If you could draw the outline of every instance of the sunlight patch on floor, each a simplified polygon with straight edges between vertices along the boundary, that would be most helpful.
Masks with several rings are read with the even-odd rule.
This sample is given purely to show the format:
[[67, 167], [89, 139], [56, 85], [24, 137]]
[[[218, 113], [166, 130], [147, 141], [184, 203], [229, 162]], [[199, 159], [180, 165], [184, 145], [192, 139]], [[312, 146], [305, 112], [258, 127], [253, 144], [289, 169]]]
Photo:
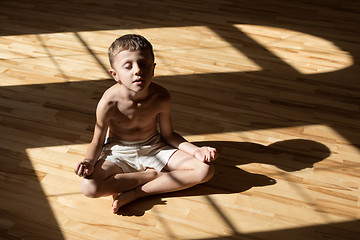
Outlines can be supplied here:
[[350, 53], [341, 49], [332, 42], [316, 36], [291, 30], [266, 26], [262, 26], [243, 24], [233, 25], [251, 38], [291, 66], [302, 74], [314, 74], [330, 72], [340, 70], [353, 65], [353, 59]]
[[[195, 27], [156, 28], [125, 30], [74, 32], [9, 36], [1, 36], [0, 57], [0, 71], [2, 75], [1, 86], [21, 85], [30, 81], [36, 84], [74, 81], [99, 80], [111, 78], [107, 71], [109, 67], [107, 53], [108, 46], [118, 37], [127, 33], [136, 33], [144, 35], [153, 45], [157, 64], [155, 76], [183, 75], [215, 73], [248, 72], [259, 71], [263, 69], [237, 48], [221, 38], [209, 28], [204, 26], [193, 26]], [[314, 74], [335, 71], [351, 66], [353, 62], [351, 55], [327, 40], [312, 35], [285, 29], [262, 26], [239, 24], [234, 26], [302, 74]]]
[[144, 35], [153, 45], [157, 63], [156, 76], [199, 74], [229, 72], [259, 71], [263, 69], [230, 44], [218, 37], [216, 33], [204, 26], [197, 27], [157, 28], [142, 29], [80, 32], [70, 32], [43, 34], [35, 34], [11, 36], [1, 36], [0, 55], [0, 71], [2, 75], [1, 86], [22, 85], [30, 81], [34, 84], [52, 83], [109, 79], [111, 78], [107, 71], [109, 67], [107, 53], [108, 46], [118, 37], [127, 33], [136, 33]]
[[[350, 183], [344, 183], [339, 179], [332, 178], [328, 168], [332, 164], [337, 164], [341, 168], [342, 160], [337, 158], [336, 150], [337, 146], [348, 147], [353, 153], [353, 158], [359, 155], [345, 143], [336, 143], [328, 145], [332, 138], [340, 139], [339, 134], [331, 130], [329, 126], [317, 125], [284, 128], [195, 135], [184, 135], [187, 140], [196, 142], [207, 141], [212, 141], [225, 144], [227, 150], [234, 151], [229, 153], [223, 152], [223, 157], [228, 161], [242, 149], [230, 149], [232, 145], [226, 146], [226, 142], [235, 142], [266, 146], [281, 141], [296, 139], [306, 139], [319, 142], [325, 141], [332, 153], [330, 157], [315, 164], [313, 168], [308, 168], [293, 172], [288, 172], [270, 163], [250, 163], [235, 165], [239, 169], [246, 174], [255, 175], [263, 175], [277, 180], [275, 185], [253, 186], [246, 190], [234, 193], [185, 196], [162, 198], [163, 204], [152, 206], [145, 211], [148, 220], [152, 220], [159, 231], [167, 232], [172, 236], [181, 236], [188, 239], [197, 239], [208, 238], [220, 233], [224, 236], [234, 236], [238, 234], [255, 234], [259, 232], [270, 232], [290, 229], [294, 226], [309, 227], [319, 224], [338, 223], [351, 218], [351, 209], [352, 199], [341, 203], [349, 205], [350, 210], [340, 214], [336, 212], [331, 214], [332, 208], [326, 205], [327, 201], [335, 204], [340, 200], [336, 196], [312, 189], [310, 180], [326, 189], [336, 186], [353, 187]], [[83, 196], [79, 190], [79, 186], [81, 179], [74, 174], [73, 169], [75, 164], [82, 159], [88, 144], [66, 145], [26, 149], [31, 166], [39, 176], [39, 180], [55, 216], [61, 228], [66, 229], [72, 224], [72, 220], [66, 217], [69, 213], [81, 220], [83, 211], [89, 211], [79, 227], [85, 227], [92, 222], [98, 222], [97, 216], [107, 216], [104, 226], [117, 226], [118, 222], [126, 218], [111, 214], [111, 197], [96, 199], [90, 199]], [[181, 226], [190, 221], [193, 227], [191, 236], [184, 235], [184, 230]], [[128, 221], [141, 221], [142, 217], [134, 216], [127, 216]], [[310, 133], [314, 131], [328, 133], [321, 138]], [[99, 233], [106, 232], [101, 226], [94, 226], [94, 231]], [[204, 224], [209, 227], [209, 231], [203, 231]], [[204, 219], [201, 213], [205, 211], [208, 217]], [[188, 212], [180, 211], [185, 205]], [[285, 216], [292, 214], [291, 221]], [[269, 153], [261, 153], [262, 158]], [[345, 188], [341, 193], [348, 194]], [[349, 159], [355, 163], [359, 160]], [[343, 217], [345, 213], [350, 215]], [[93, 215], [93, 219], [88, 218]]]

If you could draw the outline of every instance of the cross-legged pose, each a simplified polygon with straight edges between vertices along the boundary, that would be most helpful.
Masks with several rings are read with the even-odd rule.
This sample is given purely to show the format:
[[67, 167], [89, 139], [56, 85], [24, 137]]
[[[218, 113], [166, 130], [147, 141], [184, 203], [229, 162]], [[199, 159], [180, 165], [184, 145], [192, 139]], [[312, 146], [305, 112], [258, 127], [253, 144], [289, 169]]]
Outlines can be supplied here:
[[188, 142], [173, 130], [170, 114], [171, 106], [171, 96], [166, 89], [152, 82], [155, 66], [154, 54], [151, 44], [141, 35], [129, 34], [116, 39], [109, 48], [110, 72], [116, 82], [113, 86], [106, 90], [99, 102], [96, 111], [96, 123], [93, 138], [88, 148], [83, 161], [79, 162], [75, 169], [77, 175], [84, 178], [81, 184], [81, 190], [86, 197], [99, 197], [112, 195], [114, 200], [111, 208], [115, 214], [120, 207], [136, 199], [150, 195], [181, 190], [207, 181], [214, 175], [214, 169], [211, 162], [217, 158], [216, 148], [206, 147], [198, 147]]

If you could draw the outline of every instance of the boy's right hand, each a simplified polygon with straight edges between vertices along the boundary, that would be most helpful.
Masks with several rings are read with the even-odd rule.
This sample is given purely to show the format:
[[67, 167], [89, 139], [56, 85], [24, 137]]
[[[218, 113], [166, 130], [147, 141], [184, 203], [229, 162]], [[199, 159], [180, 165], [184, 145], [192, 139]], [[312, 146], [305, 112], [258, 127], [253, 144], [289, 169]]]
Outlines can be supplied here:
[[94, 165], [88, 161], [84, 160], [80, 162], [79, 162], [76, 168], [75, 169], [75, 174], [76, 174], [81, 177], [84, 177], [89, 176], [93, 173], [94, 169]]

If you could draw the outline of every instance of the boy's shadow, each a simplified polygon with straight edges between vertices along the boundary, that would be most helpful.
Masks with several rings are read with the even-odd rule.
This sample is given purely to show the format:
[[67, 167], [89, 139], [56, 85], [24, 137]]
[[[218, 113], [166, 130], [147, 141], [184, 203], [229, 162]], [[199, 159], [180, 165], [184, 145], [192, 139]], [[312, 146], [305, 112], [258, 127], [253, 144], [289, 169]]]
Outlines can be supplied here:
[[246, 142], [232, 142], [224, 141], [202, 142], [194, 142], [195, 145], [202, 146], [213, 146], [219, 151], [219, 158], [214, 162], [215, 170], [215, 176], [208, 182], [182, 191], [158, 195], [139, 200], [122, 207], [117, 214], [128, 216], [141, 216], [155, 205], [167, 204], [161, 198], [217, 194], [237, 193], [243, 192], [253, 187], [265, 186], [276, 184], [276, 180], [261, 174], [252, 173], [242, 170], [239, 165], [254, 163], [259, 163], [272, 165], [277, 167], [280, 171], [291, 172], [298, 171], [307, 168], [312, 168], [315, 163], [327, 158], [330, 154], [330, 150], [323, 144], [313, 141], [301, 139], [295, 139], [277, 142], [266, 146], [258, 144]]

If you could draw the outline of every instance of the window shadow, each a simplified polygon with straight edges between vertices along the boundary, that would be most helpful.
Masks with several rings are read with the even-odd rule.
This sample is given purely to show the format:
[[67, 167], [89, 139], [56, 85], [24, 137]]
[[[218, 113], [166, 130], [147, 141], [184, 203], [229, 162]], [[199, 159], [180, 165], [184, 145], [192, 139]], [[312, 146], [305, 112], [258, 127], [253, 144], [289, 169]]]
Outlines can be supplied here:
[[[312, 118], [313, 111], [326, 113], [329, 109], [324, 107], [317, 103], [311, 104], [292, 101], [281, 96], [274, 97], [266, 95], [273, 88], [260, 79], [255, 83], [250, 80], [257, 75], [241, 73], [220, 73], [196, 75], [157, 77], [154, 81], [168, 88], [173, 96], [174, 104], [173, 115], [175, 129], [188, 134], [199, 134], [218, 133], [230, 131], [247, 131], [257, 129], [265, 129], [275, 127], [286, 127], [328, 122], [329, 120], [320, 121]], [[61, 144], [65, 145], [70, 144], [87, 143], [91, 140], [94, 121], [94, 113], [96, 105], [103, 92], [114, 83], [110, 80], [91, 81], [0, 87], [2, 117], [1, 123], [6, 129], [3, 135], [6, 139], [14, 139], [14, 144], [22, 143], [16, 153], [22, 151], [22, 162], [26, 164], [28, 169], [32, 169], [24, 151], [26, 148], [43, 147]], [[311, 158], [303, 153], [296, 156], [303, 161], [289, 160], [294, 152], [288, 152], [292, 147], [305, 144], [324, 150], [319, 152], [312, 151], [311, 154], [320, 154], [318, 159], [325, 158], [327, 151], [318, 144], [304, 140], [294, 140], [281, 143], [275, 143], [270, 146], [262, 146], [251, 143], [213, 142], [207, 143], [220, 149], [226, 160], [222, 162], [221, 158], [215, 163], [217, 172], [213, 180], [206, 184], [181, 192], [166, 196], [185, 196], [243, 192], [253, 187], [265, 186], [275, 184], [275, 180], [262, 174], [251, 173], [241, 170], [241, 164], [256, 162], [275, 165], [286, 171], [294, 171], [316, 162], [316, 158]], [[141, 216], [147, 210], [152, 208], [156, 204], [165, 204], [161, 199], [154, 197], [144, 201], [137, 201], [122, 209], [120, 214]], [[28, 197], [30, 202], [25, 208], [38, 209], [30, 203], [40, 198], [44, 206], [41, 211], [50, 216], [37, 218], [39, 226], [52, 215], [50, 208], [45, 196], [41, 197], [41, 186], [34, 181], [33, 186], [39, 193], [38, 197]], [[215, 119], [210, 115], [198, 115], [199, 111], [188, 109], [178, 110], [177, 106], [181, 106], [185, 102], [190, 106], [218, 113]], [[12, 207], [16, 207], [16, 194], [12, 195], [11, 191], [0, 197]], [[19, 106], [23, 103], [30, 104], [31, 108], [25, 106], [15, 111], [10, 107], [9, 102]], [[12, 189], [14, 193], [25, 192], [23, 184]], [[10, 158], [1, 158], [5, 165], [17, 164]], [[223, 92], [216, 91], [217, 87], [226, 86], [231, 83], [232, 88], [226, 88]], [[178, 91], [176, 87], [178, 80], [187, 91]], [[188, 119], [197, 119], [198, 121], [187, 121], [183, 117], [185, 111]], [[43, 108], [51, 110], [52, 114], [43, 114]], [[25, 212], [18, 213], [19, 218], [27, 218]], [[236, 156], [243, 156], [243, 152], [248, 153], [248, 158], [236, 158]], [[17, 165], [12, 165], [12, 172], [16, 172]], [[2, 183], [11, 186], [10, 179]], [[57, 225], [54, 217], [52, 228]], [[24, 135], [31, 139], [22, 140]], [[33, 222], [33, 218], [28, 218], [29, 223]], [[285, 112], [279, 111], [279, 107], [283, 108]], [[250, 108], [254, 104], [259, 107]], [[221, 107], [226, 105], [226, 111]], [[61, 230], [56, 231], [61, 236]], [[253, 101], [257, 97], [257, 104]], [[208, 85], [212, 87], [202, 87]]]
[[[323, 124], [331, 127], [355, 146], [360, 147], [360, 127], [358, 106], [360, 102], [358, 83], [359, 69], [359, 36], [358, 25], [359, 15], [358, 7], [341, 1], [334, 1], [319, 5], [315, 3], [299, 2], [289, 4], [287, 0], [258, 2], [244, 1], [231, 3], [227, 1], [213, 1], [195, 2], [173, 1], [169, 2], [135, 1], [128, 3], [110, 0], [94, 1], [46, 1], [1, 1], [1, 7], [0, 36], [105, 30], [194, 26], [207, 26], [250, 58], [255, 55], [264, 54], [271, 61], [253, 60], [265, 70], [251, 73], [228, 73], [159, 77], [154, 80], [169, 88], [174, 97], [174, 105], [180, 106], [185, 100], [189, 105], [198, 106], [213, 111], [219, 111], [220, 115], [213, 119], [211, 115], [198, 115], [192, 109], [188, 109], [189, 118], [199, 120], [190, 122], [183, 118], [183, 110], [174, 109], [175, 129], [190, 134], [219, 133], [224, 132]], [[45, 227], [54, 239], [63, 238], [40, 184], [37, 178], [44, 175], [34, 170], [25, 152], [27, 148], [64, 144], [89, 143], [92, 133], [95, 107], [98, 99], [111, 81], [91, 81], [75, 83], [47, 84], [7, 87], [2, 87], [0, 91], [2, 139], [0, 149], [3, 168], [0, 172], [5, 179], [1, 184], [1, 215], [15, 224], [12, 231], [28, 229], [24, 234], [42, 234]], [[277, 57], [233, 27], [232, 24], [246, 24], [270, 26], [311, 34], [328, 40], [351, 54], [355, 64], [343, 70], [319, 74], [299, 74]], [[210, 185], [203, 185], [190, 194], [210, 194], [218, 192], [240, 192], [255, 186], [267, 185], [272, 182], [270, 178], [249, 173], [235, 167], [234, 163], [244, 164], [249, 163], [242, 159], [221, 166], [220, 160], [217, 175], [221, 181], [228, 181], [220, 170], [234, 174], [246, 183], [214, 191]], [[235, 149], [250, 148], [244, 152], [252, 153], [251, 148], [263, 149], [267, 164], [277, 162], [278, 166], [290, 171], [301, 163], [287, 165], [289, 153], [283, 149], [253, 146], [250, 142], [239, 146], [226, 142], [224, 148]], [[290, 231], [275, 231], [274, 239], [290, 235]], [[179, 91], [174, 88], [176, 81], [182, 81], [184, 91]], [[278, 154], [282, 162], [265, 156], [273, 156], [276, 151], [285, 151]], [[18, 201], [24, 194], [27, 198], [21, 204], [23, 211], [18, 210]], [[289, 95], [268, 95], [281, 89]], [[47, 115], [40, 111], [43, 107], [56, 113]], [[254, 152], [249, 160], [262, 163]], [[318, 226], [298, 230], [301, 231], [318, 231]], [[14, 110], [13, 106], [28, 105], [33, 107]], [[206, 85], [219, 86], [222, 92], [213, 90]], [[160, 199], [144, 208], [150, 208], [155, 204], [164, 204]], [[295, 83], [296, 89], [286, 87], [290, 81]], [[358, 226], [358, 220], [351, 223], [348, 227]], [[266, 233], [259, 233], [258, 238], [266, 238]], [[314, 89], [305, 94], [302, 89]], [[1, 235], [10, 229], [1, 229]], [[218, 106], [226, 106], [227, 112]], [[29, 179], [29, 184], [20, 184]]]
[[338, 223], [333, 223], [318, 225], [309, 226], [294, 228], [283, 229], [271, 231], [258, 232], [245, 234], [237, 233], [232, 234], [234, 235], [209, 238], [200, 238], [198, 239], [194, 238], [191, 240], [213, 240], [222, 239], [226, 240], [231, 239], [256, 240], [281, 239], [304, 240], [332, 239], [343, 240], [357, 240], [360, 233], [360, 221], [349, 221]]
[[[195, 75], [156, 77], [154, 81], [169, 89], [174, 99], [173, 117], [175, 129], [187, 134], [202, 134], [243, 131], [315, 124], [326, 124], [343, 129], [356, 127], [356, 120], [352, 120], [352, 115], [334, 111], [330, 106], [323, 106], [321, 102], [309, 103], [304, 99], [295, 100], [280, 95], [276, 96], [268, 95], [274, 87], [265, 80], [257, 79], [258, 74], [248, 73], [220, 73]], [[94, 121], [94, 113], [96, 105], [103, 92], [114, 83], [110, 80], [90, 81], [3, 87], [0, 89], [2, 117], [0, 121], [5, 130], [1, 135], [5, 140], [12, 139], [19, 148], [14, 154], [21, 152], [22, 162], [28, 169], [32, 169], [30, 162], [27, 158], [24, 149], [30, 148], [85, 143], [89, 143], [92, 137]], [[276, 183], [273, 179], [261, 174], [247, 172], [235, 166], [252, 162], [257, 162], [275, 165], [287, 171], [295, 171], [296, 167], [300, 169], [306, 165], [306, 161], [288, 160], [289, 154], [286, 149], [290, 146], [297, 145], [290, 142], [276, 143], [269, 147], [258, 146], [251, 143], [214, 142], [209, 144], [222, 149], [228, 149], [236, 152], [230, 154], [224, 150], [220, 150], [226, 155], [226, 163], [220, 160], [215, 163], [217, 171], [214, 179], [208, 183], [180, 193], [184, 195], [203, 195], [242, 192], [254, 187], [265, 186]], [[30, 227], [36, 228], [46, 222], [56, 229], [56, 219], [51, 217], [51, 210], [39, 183], [34, 180], [32, 186], [39, 193], [37, 197], [29, 195], [29, 204], [24, 207], [44, 212], [37, 219], [34, 227], [33, 219], [26, 215], [27, 211], [19, 212], [14, 222], [25, 222]], [[156, 204], [165, 204], [161, 199], [155, 197], [145, 201], [137, 201], [123, 209], [121, 213], [140, 216], [147, 210], [152, 208]], [[17, 204], [15, 200], [20, 192], [26, 192], [25, 186], [18, 185], [10, 191], [4, 191], [0, 199], [10, 205], [8, 209], [16, 208]], [[4, 155], [2, 159], [4, 165], [10, 164], [12, 173], [16, 174], [17, 163]], [[336, 123], [326, 118], [329, 111], [335, 116], [347, 120], [346, 124]], [[241, 154], [237, 149], [247, 152], [252, 158], [246, 159], [233, 157]], [[324, 113], [324, 118], [313, 118], [313, 112]], [[32, 203], [39, 200], [45, 206], [38, 210], [37, 205]], [[200, 114], [205, 109], [217, 115], [208, 115]], [[13, 186], [10, 178], [3, 182], [4, 185]], [[222, 91], [217, 91], [218, 87], [232, 85]], [[3, 145], [1, 149], [10, 150], [12, 145]], [[185, 91], [179, 91], [177, 87], [180, 82]], [[304, 158], [311, 164], [316, 161], [308, 157]], [[193, 106], [193, 109], [184, 109], [184, 103], [188, 106]], [[61, 239], [61, 231], [57, 228], [58, 238]], [[15, 112], [12, 107], [15, 103], [18, 108]], [[43, 109], [51, 110], [45, 114]], [[197, 121], [187, 121], [193, 118]], [[35, 175], [34, 170], [28, 170]], [[183, 118], [185, 111], [187, 118]], [[172, 196], [179, 196], [177, 192]], [[294, 142], [299, 143], [300, 139]], [[254, 79], [259, 80], [254, 83]], [[320, 97], [315, 95], [311, 97]]]
[[[350, 69], [325, 74], [311, 75], [290, 75], [282, 76], [281, 74], [267, 71], [200, 74], [177, 76], [168, 76], [158, 77], [154, 80], [168, 89], [173, 96], [174, 106], [173, 112], [175, 128], [185, 133], [198, 134], [239, 131], [247, 131], [260, 129], [279, 128], [313, 125], [324, 125], [330, 127], [351, 143], [355, 147], [360, 148], [360, 117], [357, 109], [360, 102], [360, 97], [356, 95], [356, 90], [351, 86], [355, 81], [345, 83], [346, 80], [335, 83], [329, 82], [329, 79], [337, 78], [341, 79], [352, 74]], [[183, 100], [189, 105], [199, 107], [201, 111], [195, 111], [189, 108], [187, 112], [189, 119], [196, 119], [203, 124], [200, 128], [193, 129], [187, 119], [182, 117], [182, 113], [176, 109], [177, 105], [183, 109]], [[346, 92], [349, 91], [349, 97], [339, 92]], [[219, 104], [226, 107], [219, 109]], [[315, 90], [306, 91], [310, 88]], [[276, 83], [272, 82], [276, 78]]]
[[1, 204], [0, 215], [3, 223], [0, 227], [0, 238], [5, 239], [23, 239], [30, 235], [32, 239], [49, 239], [58, 240], [64, 238], [53, 213], [47, 198], [44, 193], [42, 188], [40, 182], [47, 174], [43, 172], [35, 171], [32, 167], [28, 159], [27, 155], [22, 146], [15, 142], [8, 141], [5, 143], [1, 143], [0, 150], [0, 161], [1, 167], [0, 174], [1, 178], [0, 189], [0, 200]]
[[[1, 166], [0, 173], [1, 178], [0, 187], [0, 200], [1, 204], [0, 213], [6, 224], [0, 224], [0, 238], [9, 239], [21, 239], [29, 237], [33, 239], [65, 239], [52, 210], [48, 198], [58, 196], [47, 196], [43, 190], [41, 183], [48, 173], [35, 170], [29, 158], [26, 150], [51, 146], [86, 143], [90, 141], [93, 129], [94, 119], [94, 110], [98, 101], [104, 90], [111, 85], [112, 81], [73, 83], [47, 84], [0, 87], [0, 129], [1, 133], [0, 140], [0, 162]], [[53, 159], [55, 165], [66, 168], [58, 159]], [[63, 187], [59, 184], [59, 188]]]
[[[127, 4], [111, 0], [99, 1], [91, 0], [86, 3], [73, 1], [44, 1], [31, 3], [18, 1], [16, 5], [16, 10], [5, 11], [14, 5], [9, 0], [0, 4], [3, 10], [0, 25], [0, 35], [35, 34], [66, 32], [73, 32], [79, 40], [104, 70], [106, 70], [93, 51], [80, 36], [77, 32], [103, 30], [176, 27], [191, 26], [207, 26], [222, 38], [259, 65], [264, 71], [248, 73], [222, 74], [215, 74], [217, 81], [239, 81], [239, 101], [249, 99], [251, 94], [243, 94], [242, 88], [248, 87], [255, 88], [265, 88], [271, 92], [285, 92], [289, 91], [294, 94], [290, 100], [294, 100], [303, 89], [310, 89], [298, 103], [289, 104], [289, 99], [256, 99], [261, 102], [267, 100], [266, 105], [283, 107], [283, 115], [288, 116], [286, 106], [291, 108], [301, 106], [305, 108], [306, 114], [300, 114], [300, 126], [305, 115], [308, 115], [303, 123], [327, 125], [331, 127], [355, 146], [360, 149], [360, 120], [358, 108], [360, 101], [360, 91], [358, 87], [359, 63], [358, 39], [360, 39], [358, 28], [356, 24], [345, 24], [358, 22], [359, 18], [358, 9], [350, 3], [344, 3], [330, 2], [325, 5], [314, 5], [304, 2], [299, 2], [289, 5], [287, 1], [266, 1], [261, 4], [267, 11], [259, 10], [258, 3], [245, 1], [229, 4], [228, 2], [216, 1], [216, 5], [210, 0], [200, 3], [184, 3], [180, 1], [173, 1], [164, 5], [162, 2], [133, 1], [130, 8]], [[235, 27], [234, 24], [247, 24], [268, 26], [296, 31], [326, 39], [343, 50], [349, 52], [354, 61], [353, 65], [343, 70], [317, 74], [302, 74], [298, 72], [278, 57]], [[205, 77], [209, 79], [209, 74], [202, 76], [190, 76], [187, 80], [193, 82]], [[292, 126], [296, 125], [295, 119], [277, 127], [285, 125]], [[289, 85], [299, 87], [287, 89]], [[127, 9], [121, 13], [118, 9]], [[255, 130], [257, 123], [252, 123]], [[277, 128], [276, 123], [270, 125]], [[319, 109], [322, 113], [318, 114]]]

